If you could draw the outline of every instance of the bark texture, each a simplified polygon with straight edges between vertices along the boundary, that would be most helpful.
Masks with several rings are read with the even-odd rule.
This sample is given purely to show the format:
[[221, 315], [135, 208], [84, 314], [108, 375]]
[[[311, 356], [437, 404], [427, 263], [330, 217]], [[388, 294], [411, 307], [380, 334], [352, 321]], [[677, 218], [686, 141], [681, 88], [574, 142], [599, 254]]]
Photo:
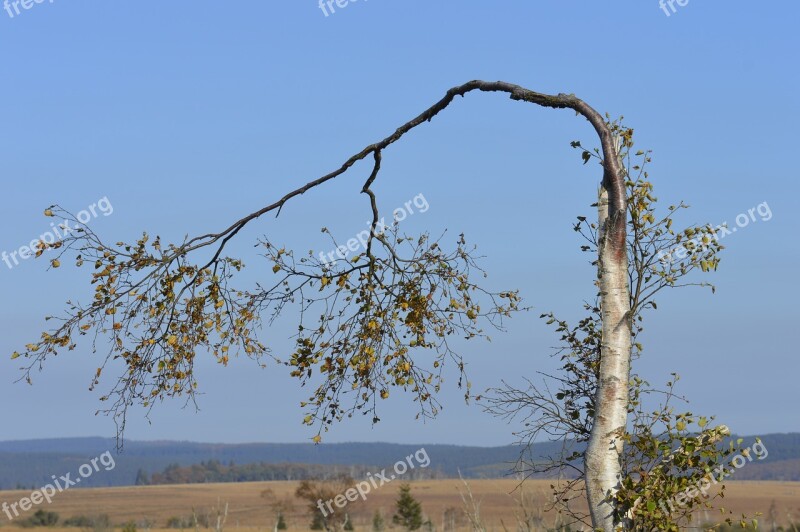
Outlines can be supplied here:
[[[630, 300], [625, 232], [626, 212], [624, 208], [614, 208], [625, 204], [624, 189], [615, 203], [610, 196], [615, 193], [615, 187], [607, 185], [604, 179], [604, 186], [600, 189], [598, 205], [598, 218], [600, 233], [598, 276], [601, 296], [602, 339], [598, 386], [595, 399], [596, 411], [585, 460], [586, 485], [590, 511], [594, 528], [608, 531], [626, 527], [615, 508], [613, 497], [618, 488], [621, 472], [622, 439], [627, 421], [631, 348]], [[622, 181], [624, 177], [616, 152], [613, 156], [616, 165], [606, 164], [606, 172], [616, 172], [613, 181]]]

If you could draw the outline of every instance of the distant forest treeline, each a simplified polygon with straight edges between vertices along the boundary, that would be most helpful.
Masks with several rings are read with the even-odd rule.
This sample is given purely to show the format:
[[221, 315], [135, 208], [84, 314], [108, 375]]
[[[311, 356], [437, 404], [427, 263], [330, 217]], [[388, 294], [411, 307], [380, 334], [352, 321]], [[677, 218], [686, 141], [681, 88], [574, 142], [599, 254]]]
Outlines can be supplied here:
[[[380, 468], [361, 465], [342, 466], [338, 465], [304, 464], [275, 464], [263, 462], [240, 465], [233, 464], [225, 465], [216, 460], [212, 460], [186, 466], [171, 464], [161, 472], [149, 475], [141, 469], [137, 474], [136, 485], [180, 484], [224, 482], [235, 482], [297, 480], [313, 478], [321, 478], [325, 479], [344, 474], [354, 478], [364, 478], [370, 473], [380, 472]], [[403, 477], [409, 480], [436, 478], [443, 476], [438, 471], [425, 468], [416, 468], [407, 472]]]
[[[426, 469], [417, 469], [415, 474], [438, 478], [456, 478], [460, 472], [465, 478], [498, 478], [508, 475], [520, 453], [520, 446], [476, 447], [449, 445], [414, 445], [383, 443], [293, 444], [216, 444], [185, 442], [149, 442], [127, 441], [122, 452], [117, 454], [115, 439], [93, 438], [73, 438], [0, 442], [0, 489], [34, 489], [51, 482], [53, 475], [76, 474], [80, 466], [108, 451], [113, 452], [115, 467], [108, 471], [102, 470], [81, 481], [80, 487], [130, 486], [139, 483], [230, 482], [265, 480], [292, 480], [346, 473], [356, 478], [387, 468], [424, 447], [430, 459], [430, 466]], [[770, 455], [762, 461], [750, 462], [733, 476], [734, 480], [800, 480], [800, 433], [763, 435], [762, 440]], [[557, 454], [563, 445], [558, 442], [544, 442], [533, 445], [532, 457], [536, 459]], [[754, 436], [746, 436], [744, 444], [751, 445], [755, 440]]]

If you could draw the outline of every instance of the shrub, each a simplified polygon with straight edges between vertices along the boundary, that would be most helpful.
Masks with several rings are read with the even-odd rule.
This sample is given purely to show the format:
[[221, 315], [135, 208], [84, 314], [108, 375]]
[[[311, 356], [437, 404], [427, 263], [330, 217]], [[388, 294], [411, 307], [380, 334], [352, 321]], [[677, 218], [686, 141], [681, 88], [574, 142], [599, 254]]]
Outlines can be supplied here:
[[45, 526], [50, 527], [55, 526], [59, 520], [59, 515], [54, 512], [49, 512], [42, 509], [39, 509], [31, 516], [20, 522], [20, 526], [25, 528], [34, 527], [41, 527]]
[[385, 528], [385, 521], [383, 516], [380, 510], [376, 510], [373, 516], [372, 523], [372, 528], [373, 532], [383, 532]]
[[318, 513], [313, 514], [312, 522], [309, 529], [317, 531], [325, 529], [325, 523], [324, 519], [322, 515]]
[[83, 515], [70, 517], [63, 522], [63, 525], [67, 527], [79, 527], [91, 532], [110, 532], [113, 528], [111, 524], [109, 516], [106, 513], [94, 516], [87, 516]]
[[166, 528], [175, 529], [193, 528], [194, 526], [193, 519], [190, 517], [186, 518], [186, 517], [171, 516], [166, 523]]

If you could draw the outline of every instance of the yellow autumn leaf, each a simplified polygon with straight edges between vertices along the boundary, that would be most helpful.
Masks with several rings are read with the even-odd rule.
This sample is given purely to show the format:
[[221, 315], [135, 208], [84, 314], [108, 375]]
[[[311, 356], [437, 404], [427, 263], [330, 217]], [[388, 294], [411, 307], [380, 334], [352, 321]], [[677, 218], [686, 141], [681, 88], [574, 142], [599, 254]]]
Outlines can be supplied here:
[[52, 267], [55, 268], [59, 268], [60, 266], [60, 262], [58, 259], [54, 259], [51, 263]]
[[12, 360], [20, 357], [21, 356], [20, 353], [16, 352], [14, 352], [11, 356], [11, 358]]
[[317, 435], [313, 437], [312, 440], [314, 443], [320, 443], [321, 441], [321, 436], [319, 435]]
[[51, 209], [47, 209], [44, 211], [44, 215], [47, 217], [53, 217], [54, 215], [53, 211]]
[[275, 264], [272, 269], [273, 272], [276, 273], [281, 269], [280, 265], [276, 264]]
[[167, 343], [170, 345], [175, 345], [177, 342], [177, 337], [174, 335], [170, 335], [167, 340]]

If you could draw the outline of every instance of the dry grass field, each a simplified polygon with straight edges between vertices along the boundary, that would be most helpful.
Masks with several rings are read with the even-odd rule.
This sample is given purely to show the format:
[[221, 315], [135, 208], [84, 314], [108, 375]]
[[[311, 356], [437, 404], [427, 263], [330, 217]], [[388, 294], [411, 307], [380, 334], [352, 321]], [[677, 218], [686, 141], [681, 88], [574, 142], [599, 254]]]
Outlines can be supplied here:
[[[133, 521], [138, 523], [138, 531], [142, 532], [145, 519], [151, 523], [152, 530], [164, 529], [168, 520], [174, 517], [190, 518], [193, 514], [210, 516], [215, 522], [216, 509], [229, 505], [225, 530], [247, 532], [270, 532], [275, 518], [261, 493], [269, 488], [276, 497], [294, 499], [295, 509], [287, 515], [288, 530], [307, 531], [309, 521], [302, 502], [293, 498], [298, 482], [255, 482], [241, 483], [181, 485], [69, 490], [55, 496], [52, 503], [43, 508], [58, 513], [61, 517], [109, 515], [112, 523], [117, 524]], [[730, 482], [724, 504], [735, 511], [749, 513], [762, 512], [762, 529], [770, 530], [770, 512], [780, 524], [800, 523], [800, 483], [770, 482]], [[480, 501], [480, 515], [488, 531], [516, 531], [520, 492], [514, 480], [471, 480], [469, 485], [476, 501]], [[457, 480], [413, 481], [412, 493], [421, 502], [425, 513], [439, 531], [443, 530], [445, 512], [450, 508], [457, 508], [459, 530], [470, 530], [462, 510], [463, 506], [459, 492], [464, 492], [464, 486]], [[364, 502], [349, 503], [348, 509], [357, 530], [371, 530], [371, 519], [376, 510], [382, 511], [389, 526], [400, 482], [396, 481], [372, 491]], [[547, 503], [550, 481], [530, 480], [523, 485], [529, 511], [536, 513]], [[31, 494], [23, 491], [0, 491], [0, 501], [11, 503]], [[7, 532], [18, 528], [0, 513], [0, 522]], [[545, 514], [544, 524], [552, 525], [556, 516]], [[79, 528], [51, 529], [55, 532], [77, 532]], [[717, 513], [700, 516], [712, 520]]]

